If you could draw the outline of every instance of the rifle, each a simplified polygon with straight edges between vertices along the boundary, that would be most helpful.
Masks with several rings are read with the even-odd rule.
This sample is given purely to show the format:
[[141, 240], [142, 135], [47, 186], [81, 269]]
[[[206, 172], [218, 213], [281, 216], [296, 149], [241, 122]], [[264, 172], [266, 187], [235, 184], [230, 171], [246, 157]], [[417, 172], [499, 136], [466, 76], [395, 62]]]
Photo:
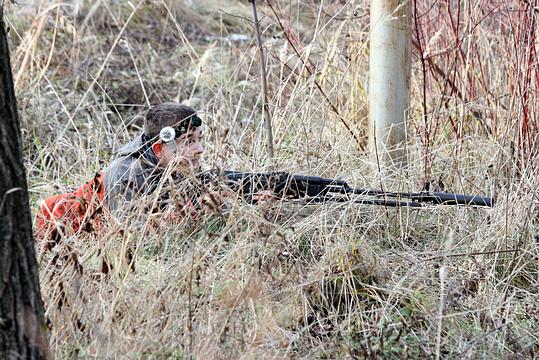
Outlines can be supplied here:
[[308, 205], [330, 201], [341, 202], [351, 202], [372, 205], [380, 205], [392, 207], [423, 207], [427, 204], [442, 205], [467, 205], [487, 207], [494, 207], [494, 199], [477, 195], [464, 195], [441, 192], [422, 191], [418, 192], [392, 192], [370, 189], [351, 188], [346, 181], [315, 176], [296, 175], [285, 172], [251, 173], [225, 170], [219, 173], [207, 172], [201, 174], [200, 178], [203, 183], [219, 181], [223, 182], [234, 191], [245, 197], [249, 202], [253, 202], [253, 195], [268, 190], [280, 197], [290, 199], [305, 199]]

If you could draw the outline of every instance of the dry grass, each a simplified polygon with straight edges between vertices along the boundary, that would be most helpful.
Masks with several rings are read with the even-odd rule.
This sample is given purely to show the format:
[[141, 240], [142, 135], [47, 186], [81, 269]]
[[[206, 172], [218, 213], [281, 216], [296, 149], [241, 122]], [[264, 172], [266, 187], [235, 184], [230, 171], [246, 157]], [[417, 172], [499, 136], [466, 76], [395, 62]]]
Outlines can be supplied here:
[[[418, 190], [426, 178], [443, 182], [448, 190], [460, 193], [495, 194], [498, 205], [493, 209], [434, 207], [422, 211], [330, 204], [307, 208], [294, 204], [256, 207], [236, 202], [227, 218], [209, 214], [194, 222], [121, 232], [111, 223], [98, 232], [69, 238], [49, 252], [39, 251], [42, 289], [52, 348], [58, 358], [90, 357], [137, 358], [435, 358], [530, 358], [539, 357], [538, 158], [536, 15], [530, 5], [515, 1], [497, 3], [465, 1], [449, 6], [435, 1], [414, 2], [415, 51], [408, 169], [393, 179], [380, 179], [328, 103], [328, 98], [366, 144], [368, 37], [368, 2], [272, 2], [290, 42], [267, 5], [259, 7], [268, 55], [269, 82], [278, 167], [292, 172], [345, 178], [359, 187], [376, 187], [383, 181], [385, 188]], [[104, 168], [118, 148], [140, 130], [140, 114], [147, 104], [175, 100], [192, 104], [205, 116], [208, 166], [260, 171], [268, 167], [263, 131], [257, 53], [248, 3], [237, 1], [36, 1], [6, 6], [31, 195], [34, 207], [40, 197], [70, 190]], [[319, 82], [326, 95], [319, 92], [313, 81]]]

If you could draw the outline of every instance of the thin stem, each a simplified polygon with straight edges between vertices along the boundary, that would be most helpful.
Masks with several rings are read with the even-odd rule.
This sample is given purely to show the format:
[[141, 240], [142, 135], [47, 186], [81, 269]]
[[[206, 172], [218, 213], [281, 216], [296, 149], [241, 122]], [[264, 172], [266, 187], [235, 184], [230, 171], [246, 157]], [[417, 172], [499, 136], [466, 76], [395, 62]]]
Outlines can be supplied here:
[[[365, 151], [365, 148], [358, 137], [347, 122], [347, 120], [339, 113], [338, 109], [334, 103], [330, 99], [316, 79], [315, 76], [313, 80], [316, 87], [322, 95], [332, 110], [338, 117], [341, 121], [350, 134], [356, 142], [360, 151]], [[284, 34], [285, 38], [294, 51], [304, 66], [310, 77], [314, 74], [309, 65], [313, 65], [308, 57], [305, 61], [302, 56], [292, 40], [290, 38], [288, 32], [281, 21], [280, 17], [270, 2], [268, 0], [268, 5], [274, 14], [279, 25]]]
[[274, 158], [273, 131], [272, 133], [271, 115], [268, 102], [267, 77], [265, 56], [260, 33], [259, 24], [256, 7], [256, 0], [249, 0], [252, 4], [255, 30], [257, 45], [259, 49], [260, 55], [261, 74], [263, 97], [263, 114], [267, 133], [268, 149], [270, 159], [273, 160]]

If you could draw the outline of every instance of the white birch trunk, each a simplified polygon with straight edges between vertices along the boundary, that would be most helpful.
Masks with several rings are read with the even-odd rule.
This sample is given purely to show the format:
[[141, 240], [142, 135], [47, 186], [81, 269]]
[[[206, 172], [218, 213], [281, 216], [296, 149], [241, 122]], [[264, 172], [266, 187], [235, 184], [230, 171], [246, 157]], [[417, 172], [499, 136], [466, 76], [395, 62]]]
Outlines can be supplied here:
[[405, 147], [410, 90], [411, 58], [411, 0], [372, 0], [371, 4], [370, 19], [371, 34], [370, 41], [369, 98], [369, 130], [370, 152], [375, 155], [384, 169], [395, 165], [400, 166], [405, 163]]

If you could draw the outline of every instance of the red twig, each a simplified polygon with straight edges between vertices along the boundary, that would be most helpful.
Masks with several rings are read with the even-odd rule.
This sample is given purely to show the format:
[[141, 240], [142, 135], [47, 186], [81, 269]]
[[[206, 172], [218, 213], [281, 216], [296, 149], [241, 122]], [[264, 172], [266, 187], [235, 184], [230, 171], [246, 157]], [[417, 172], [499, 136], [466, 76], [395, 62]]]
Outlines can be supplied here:
[[417, 0], [413, 0], [414, 29], [416, 37], [416, 41], [421, 64], [422, 80], [422, 114], [424, 126], [424, 136], [422, 137], [424, 150], [423, 156], [424, 160], [424, 174], [425, 180], [428, 180], [430, 172], [430, 156], [429, 152], [430, 138], [429, 127], [427, 113], [428, 115], [427, 102], [427, 66], [424, 51], [424, 47], [422, 42], [423, 38], [420, 32], [421, 27], [419, 23], [418, 15]]

